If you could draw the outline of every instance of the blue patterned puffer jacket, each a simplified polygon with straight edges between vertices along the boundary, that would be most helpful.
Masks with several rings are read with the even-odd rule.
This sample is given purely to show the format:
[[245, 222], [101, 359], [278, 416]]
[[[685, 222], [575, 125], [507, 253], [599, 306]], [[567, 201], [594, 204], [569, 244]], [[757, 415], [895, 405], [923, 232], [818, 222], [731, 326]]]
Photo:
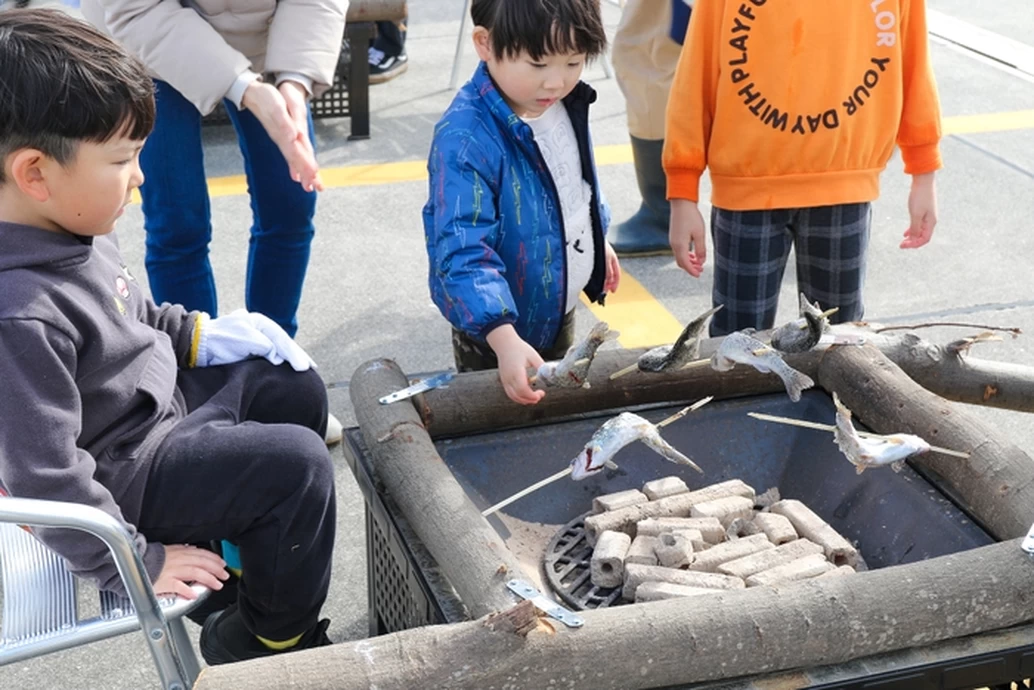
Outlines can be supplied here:
[[[430, 196], [422, 212], [429, 260], [429, 283], [432, 299], [453, 326], [480, 341], [494, 328], [511, 322], [522, 339], [540, 351], [553, 346], [565, 313], [567, 275], [564, 230], [556, 189], [529, 125], [522, 121], [502, 99], [483, 62], [437, 124], [428, 162]], [[610, 214], [601, 197], [589, 135], [588, 107], [597, 98], [594, 89], [581, 82], [564, 100], [578, 140], [583, 176], [594, 189], [591, 210], [595, 250], [594, 270], [585, 291], [590, 300], [602, 303], [605, 277], [604, 238]]]

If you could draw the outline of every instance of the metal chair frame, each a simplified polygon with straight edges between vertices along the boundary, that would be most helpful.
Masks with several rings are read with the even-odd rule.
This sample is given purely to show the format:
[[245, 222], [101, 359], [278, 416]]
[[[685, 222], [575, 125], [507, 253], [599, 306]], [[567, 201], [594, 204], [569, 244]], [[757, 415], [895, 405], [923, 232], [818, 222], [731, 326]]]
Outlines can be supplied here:
[[[128, 531], [113, 517], [94, 507], [59, 501], [4, 497], [0, 501], [0, 575], [3, 581], [3, 612], [0, 621], [0, 666], [83, 645], [139, 630], [143, 631], [164, 690], [188, 690], [201, 670], [182, 617], [206, 598], [210, 590], [198, 584], [192, 587], [199, 598], [191, 600], [174, 597], [158, 599], [153, 591], [142, 560]], [[101, 539], [111, 552], [128, 594], [128, 599], [101, 591], [101, 615], [86, 619], [79, 619], [76, 579], [68, 570], [63, 559], [44, 545], [22, 526], [56, 527], [80, 530]]]

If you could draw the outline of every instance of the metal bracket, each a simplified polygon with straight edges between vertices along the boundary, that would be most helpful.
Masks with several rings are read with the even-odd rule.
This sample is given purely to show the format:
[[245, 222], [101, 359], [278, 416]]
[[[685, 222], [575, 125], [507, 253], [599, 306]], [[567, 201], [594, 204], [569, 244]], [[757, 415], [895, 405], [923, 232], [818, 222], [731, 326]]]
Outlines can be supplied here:
[[1034, 525], [1033, 523], [1025, 538], [1021, 544], [1021, 548], [1030, 556], [1034, 557]]
[[576, 614], [552, 601], [539, 592], [535, 587], [523, 580], [515, 579], [507, 583], [508, 589], [523, 599], [530, 600], [534, 606], [550, 617], [555, 619], [572, 628], [578, 628], [584, 626], [584, 619]]
[[398, 391], [379, 398], [379, 403], [385, 405], [412, 397], [422, 392], [447, 385], [455, 376], [455, 372], [445, 372], [434, 376], [430, 377], [416, 383]]

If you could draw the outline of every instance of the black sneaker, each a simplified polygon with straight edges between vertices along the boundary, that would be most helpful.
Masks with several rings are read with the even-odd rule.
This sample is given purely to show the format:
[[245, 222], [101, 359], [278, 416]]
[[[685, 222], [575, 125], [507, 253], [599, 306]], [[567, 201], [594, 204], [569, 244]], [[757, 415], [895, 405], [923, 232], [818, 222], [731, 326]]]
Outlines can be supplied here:
[[209, 666], [240, 661], [329, 645], [333, 643], [325, 633], [330, 621], [324, 618], [305, 633], [296, 645], [283, 650], [272, 650], [259, 641], [245, 626], [235, 603], [225, 610], [214, 613], [205, 621], [200, 638], [199, 645], [203, 658]]
[[371, 46], [368, 51], [369, 73], [369, 84], [376, 84], [382, 83], [394, 78], [405, 72], [408, 67], [408, 56], [404, 51], [398, 55], [389, 55], [377, 48]]

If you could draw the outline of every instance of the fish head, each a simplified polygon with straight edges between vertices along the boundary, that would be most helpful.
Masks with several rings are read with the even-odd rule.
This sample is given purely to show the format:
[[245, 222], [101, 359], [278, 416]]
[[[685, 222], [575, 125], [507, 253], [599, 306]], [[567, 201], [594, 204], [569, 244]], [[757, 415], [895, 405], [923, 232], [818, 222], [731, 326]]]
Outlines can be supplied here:
[[606, 459], [603, 454], [603, 450], [597, 443], [588, 443], [582, 450], [570, 463], [572, 480], [579, 481], [598, 473], [604, 469]]
[[729, 358], [724, 356], [719, 352], [715, 352], [711, 358], [711, 365], [712, 369], [719, 372], [723, 372], [731, 370], [735, 365], [735, 361]]

